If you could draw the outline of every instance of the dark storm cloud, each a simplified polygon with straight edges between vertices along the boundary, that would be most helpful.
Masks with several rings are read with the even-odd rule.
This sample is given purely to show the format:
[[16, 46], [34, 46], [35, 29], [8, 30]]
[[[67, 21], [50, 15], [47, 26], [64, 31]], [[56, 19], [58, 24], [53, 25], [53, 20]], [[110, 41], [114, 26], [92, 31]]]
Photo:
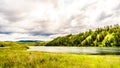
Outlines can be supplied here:
[[17, 12], [12, 10], [6, 9], [5, 5], [4, 7], [2, 7], [0, 8], [0, 12], [4, 17], [4, 18], [10, 22], [14, 22], [19, 21], [23, 19], [24, 18], [20, 17], [19, 18], [20, 12]]
[[34, 36], [48, 36], [53, 35], [53, 33], [49, 33], [39, 32], [30, 32], [29, 34], [33, 35]]
[[20, 17], [16, 16], [20, 14], [19, 13], [7, 12], [8, 13], [4, 13], [6, 19], [11, 22], [15, 22], [19, 21], [23, 19], [24, 18]]
[[112, 14], [107, 14], [104, 12], [103, 11], [100, 15], [100, 16], [97, 21], [101, 21], [110, 17], [114, 15]]
[[8, 35], [12, 33], [13, 32], [1, 32], [0, 30], [0, 34], [8, 34]]

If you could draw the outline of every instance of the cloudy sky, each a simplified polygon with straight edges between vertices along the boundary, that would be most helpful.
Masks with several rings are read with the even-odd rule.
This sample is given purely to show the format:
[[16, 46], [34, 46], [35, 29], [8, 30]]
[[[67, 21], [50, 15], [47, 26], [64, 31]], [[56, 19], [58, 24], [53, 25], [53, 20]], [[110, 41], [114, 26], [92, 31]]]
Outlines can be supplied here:
[[61, 36], [72, 33], [73, 34], [88, 30], [89, 29], [94, 29], [100, 27], [102, 27], [108, 25], [120, 24], [120, 0], [0, 0], [0, 40], [3, 41], [12, 41], [25, 39], [30, 40], [28, 39], [39, 40], [50, 40], [58, 36]]

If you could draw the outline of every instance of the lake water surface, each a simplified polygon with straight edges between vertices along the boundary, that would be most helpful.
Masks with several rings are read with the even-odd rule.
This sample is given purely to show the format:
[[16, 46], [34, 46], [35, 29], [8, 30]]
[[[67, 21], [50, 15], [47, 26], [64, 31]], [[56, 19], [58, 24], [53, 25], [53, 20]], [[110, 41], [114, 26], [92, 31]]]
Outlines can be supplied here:
[[120, 55], [120, 47], [59, 47], [45, 46], [29, 46], [28, 52], [29, 51], [38, 51], [51, 52], [64, 53], [72, 53], [85, 54], [115, 54]]

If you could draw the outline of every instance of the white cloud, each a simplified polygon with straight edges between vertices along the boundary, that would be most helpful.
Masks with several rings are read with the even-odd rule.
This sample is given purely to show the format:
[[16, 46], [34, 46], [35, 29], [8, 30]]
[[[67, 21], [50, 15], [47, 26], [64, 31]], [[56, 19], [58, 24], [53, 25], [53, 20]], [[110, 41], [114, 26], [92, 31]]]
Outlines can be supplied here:
[[78, 33], [82, 31], [85, 31], [89, 29], [93, 29], [98, 27], [102, 27], [108, 25], [116, 24], [120, 24], [120, 20], [119, 22], [120, 16], [120, 1], [118, 0], [11, 0], [1, 0], [0, 3], [0, 40], [10, 40], [29, 39], [39, 39], [46, 40], [54, 38], [58, 36], [67, 35], [65, 34], [74, 33]]

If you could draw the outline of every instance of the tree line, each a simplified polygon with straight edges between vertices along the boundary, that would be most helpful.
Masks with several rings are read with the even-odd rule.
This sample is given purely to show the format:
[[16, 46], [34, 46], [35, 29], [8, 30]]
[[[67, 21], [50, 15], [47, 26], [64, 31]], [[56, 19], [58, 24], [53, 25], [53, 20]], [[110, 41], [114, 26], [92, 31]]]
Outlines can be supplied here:
[[97, 29], [93, 31], [94, 30], [91, 30], [77, 34], [74, 35], [70, 34], [66, 36], [60, 37], [58, 37], [44, 45], [49, 46], [81, 46], [85, 47], [83, 46], [87, 47], [85, 46], [101, 47], [111, 47], [116, 46], [114, 47], [119, 46], [120, 46], [120, 26], [117, 24], [113, 26], [112, 25], [101, 28], [97, 28]]

